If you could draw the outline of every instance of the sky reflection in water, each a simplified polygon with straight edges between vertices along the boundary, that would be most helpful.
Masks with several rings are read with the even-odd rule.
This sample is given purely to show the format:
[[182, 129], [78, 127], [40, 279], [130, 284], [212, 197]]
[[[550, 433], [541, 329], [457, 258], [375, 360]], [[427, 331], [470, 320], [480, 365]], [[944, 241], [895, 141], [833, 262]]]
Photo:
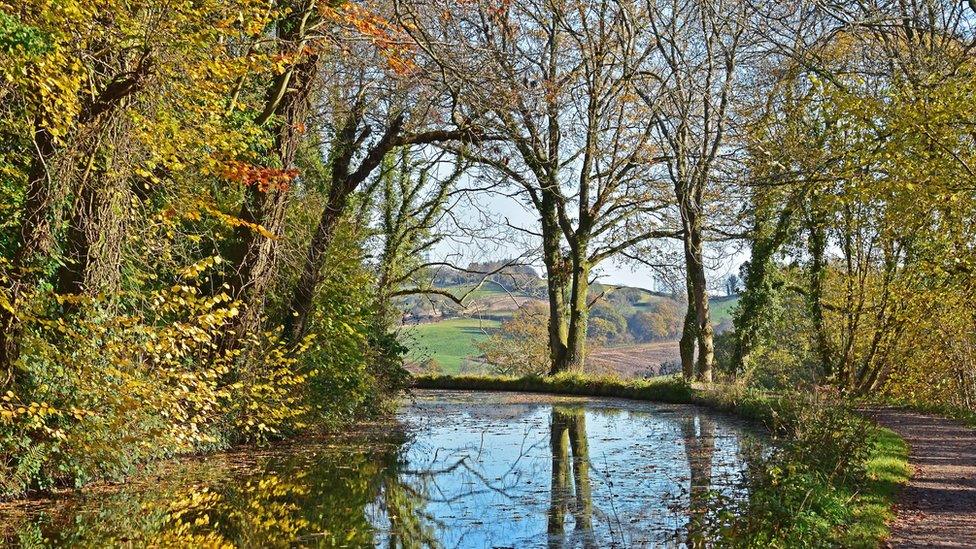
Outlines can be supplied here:
[[736, 421], [695, 408], [618, 400], [518, 394], [418, 391], [397, 415], [397, 425], [339, 440], [303, 442], [172, 464], [115, 492], [94, 491], [9, 520], [0, 540], [12, 545], [94, 547], [121, 545], [191, 546], [450, 547], [653, 547], [685, 544], [699, 534], [714, 492], [741, 499], [744, 470], [742, 449], [748, 430]]
[[[742, 424], [688, 406], [673, 406], [617, 400], [571, 398], [534, 395], [456, 393], [421, 393], [412, 406], [405, 408], [400, 417], [414, 437], [403, 453], [407, 466], [401, 477], [425, 495], [425, 510], [435, 523], [439, 542], [445, 547], [523, 547], [553, 545], [562, 547], [657, 546], [686, 541], [688, 526], [703, 518], [689, 512], [692, 493], [702, 506], [708, 489], [738, 498], [745, 468], [740, 457]], [[390, 540], [385, 531], [377, 537], [381, 546]]]

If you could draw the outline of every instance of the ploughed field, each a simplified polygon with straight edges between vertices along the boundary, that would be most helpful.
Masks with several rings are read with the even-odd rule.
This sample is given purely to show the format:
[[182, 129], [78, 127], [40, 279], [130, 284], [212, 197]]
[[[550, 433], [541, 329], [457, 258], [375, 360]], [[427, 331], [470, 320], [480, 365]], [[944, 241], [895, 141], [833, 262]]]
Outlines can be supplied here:
[[3, 542], [10, 545], [70, 546], [163, 545], [311, 546], [560, 547], [638, 547], [693, 543], [707, 538], [724, 511], [732, 511], [747, 495], [744, 484], [746, 450], [762, 440], [740, 421], [687, 405], [670, 405], [612, 399], [527, 394], [418, 391], [405, 400], [395, 418], [344, 434], [164, 463], [122, 485], [93, 487], [77, 494], [1, 507]]

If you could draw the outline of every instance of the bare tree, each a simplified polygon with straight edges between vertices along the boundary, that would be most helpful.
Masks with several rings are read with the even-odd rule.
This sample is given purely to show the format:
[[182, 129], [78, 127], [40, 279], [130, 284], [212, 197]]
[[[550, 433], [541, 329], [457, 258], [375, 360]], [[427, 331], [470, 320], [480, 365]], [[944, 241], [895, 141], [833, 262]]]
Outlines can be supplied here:
[[347, 214], [351, 197], [373, 177], [387, 155], [402, 147], [427, 145], [443, 142], [463, 143], [487, 138], [465, 123], [453, 124], [442, 114], [450, 108], [450, 99], [437, 88], [425, 85], [409, 64], [391, 67], [384, 62], [385, 52], [374, 43], [360, 41], [351, 41], [345, 45], [345, 50], [329, 67], [324, 101], [319, 106], [321, 112], [332, 120], [328, 159], [329, 180], [326, 203], [305, 254], [297, 283], [291, 291], [290, 303], [285, 319], [285, 334], [293, 341], [299, 340], [307, 333], [314, 306], [315, 293], [322, 279], [329, 248], [339, 221]]
[[[732, 120], [732, 104], [740, 58], [744, 51], [747, 14], [747, 4], [738, 0], [647, 0], [648, 20], [654, 35], [654, 60], [646, 74], [647, 87], [638, 89], [651, 111], [656, 141], [664, 154], [667, 177], [671, 182], [681, 222], [688, 307], [680, 344], [682, 367], [685, 378], [690, 380], [696, 373], [700, 381], [711, 382], [714, 357], [713, 330], [710, 317], [704, 255], [707, 201], [710, 188], [715, 188], [718, 166], [729, 154], [730, 124]], [[694, 355], [697, 342], [697, 363]]]
[[511, 186], [513, 193], [538, 215], [538, 228], [532, 231], [541, 240], [549, 297], [549, 339], [552, 373], [582, 368], [585, 358], [591, 276], [596, 265], [646, 240], [676, 234], [662, 222], [668, 201], [661, 190], [647, 184], [651, 166], [657, 161], [645, 108], [635, 90], [641, 65], [653, 49], [644, 32], [648, 25], [644, 12], [627, 3], [605, 0], [567, 2], [540, 0], [501, 4], [485, 1], [459, 3], [442, 0], [407, 0], [397, 3], [402, 19], [431, 59], [430, 73], [439, 77], [458, 99], [457, 117], [474, 120], [488, 132], [506, 139], [470, 152], [469, 157], [480, 164], [483, 176]]
[[[447, 151], [429, 150], [436, 153], [429, 159], [410, 147], [404, 147], [388, 156], [373, 192], [377, 219], [374, 239], [377, 247], [377, 270], [378, 300], [382, 314], [391, 312], [392, 299], [416, 295], [443, 297], [464, 308], [467, 297], [484, 285], [488, 278], [524, 262], [522, 257], [501, 262], [495, 267], [477, 270], [456, 265], [450, 256], [442, 258], [436, 247], [457, 232], [465, 232], [468, 227], [458, 227], [452, 222], [462, 197], [472, 191], [460, 183], [468, 163], [462, 158], [455, 157], [451, 160]], [[435, 286], [435, 277], [443, 269], [473, 275], [479, 280], [461, 292]], [[449, 173], [441, 173], [449, 163], [451, 167]]]

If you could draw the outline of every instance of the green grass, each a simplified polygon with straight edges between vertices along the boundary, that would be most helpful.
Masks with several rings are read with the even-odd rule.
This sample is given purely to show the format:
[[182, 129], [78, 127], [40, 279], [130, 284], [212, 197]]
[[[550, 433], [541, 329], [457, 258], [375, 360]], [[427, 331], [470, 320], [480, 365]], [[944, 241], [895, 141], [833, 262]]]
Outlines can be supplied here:
[[710, 308], [711, 318], [714, 325], [720, 324], [727, 319], [731, 318], [734, 307], [738, 304], [739, 298], [738, 296], [732, 296], [730, 297], [712, 298], [710, 301]]
[[911, 471], [908, 460], [908, 448], [904, 440], [891, 430], [879, 427], [872, 433], [871, 451], [865, 464], [867, 472], [868, 482], [852, 502], [854, 521], [840, 541], [846, 547], [875, 547], [890, 534], [888, 524], [894, 517], [893, 504], [900, 488], [907, 483], [911, 476]]
[[468, 318], [458, 318], [417, 325], [409, 328], [409, 333], [416, 341], [413, 346], [415, 359], [429, 357], [437, 362], [445, 373], [457, 373], [463, 361], [480, 354], [475, 343], [488, 337], [486, 331], [499, 326], [500, 322], [493, 320], [487, 320]]
[[[490, 281], [486, 281], [481, 287], [467, 295], [465, 299], [465, 303], [469, 303], [474, 300], [489, 297], [508, 294], [502, 287]], [[464, 284], [462, 285], [453, 285], [444, 287], [443, 289], [450, 291], [457, 297], [463, 296], [475, 286], [474, 284]]]

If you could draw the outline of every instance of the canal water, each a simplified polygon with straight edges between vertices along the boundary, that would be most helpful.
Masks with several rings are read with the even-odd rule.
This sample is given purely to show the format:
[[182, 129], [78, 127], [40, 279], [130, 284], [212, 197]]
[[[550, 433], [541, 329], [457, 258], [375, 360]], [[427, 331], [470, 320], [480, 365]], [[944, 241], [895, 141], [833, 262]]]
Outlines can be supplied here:
[[614, 399], [492, 392], [417, 391], [407, 398], [393, 421], [369, 425], [353, 433], [171, 462], [139, 476], [120, 487], [100, 487], [51, 502], [40, 502], [8, 515], [2, 537], [9, 545], [92, 547], [128, 546], [215, 547], [445, 547], [478, 548], [575, 547], [677, 547], [704, 542], [723, 514], [745, 498], [745, 450], [760, 438], [744, 423], [694, 406], [661, 404]]

